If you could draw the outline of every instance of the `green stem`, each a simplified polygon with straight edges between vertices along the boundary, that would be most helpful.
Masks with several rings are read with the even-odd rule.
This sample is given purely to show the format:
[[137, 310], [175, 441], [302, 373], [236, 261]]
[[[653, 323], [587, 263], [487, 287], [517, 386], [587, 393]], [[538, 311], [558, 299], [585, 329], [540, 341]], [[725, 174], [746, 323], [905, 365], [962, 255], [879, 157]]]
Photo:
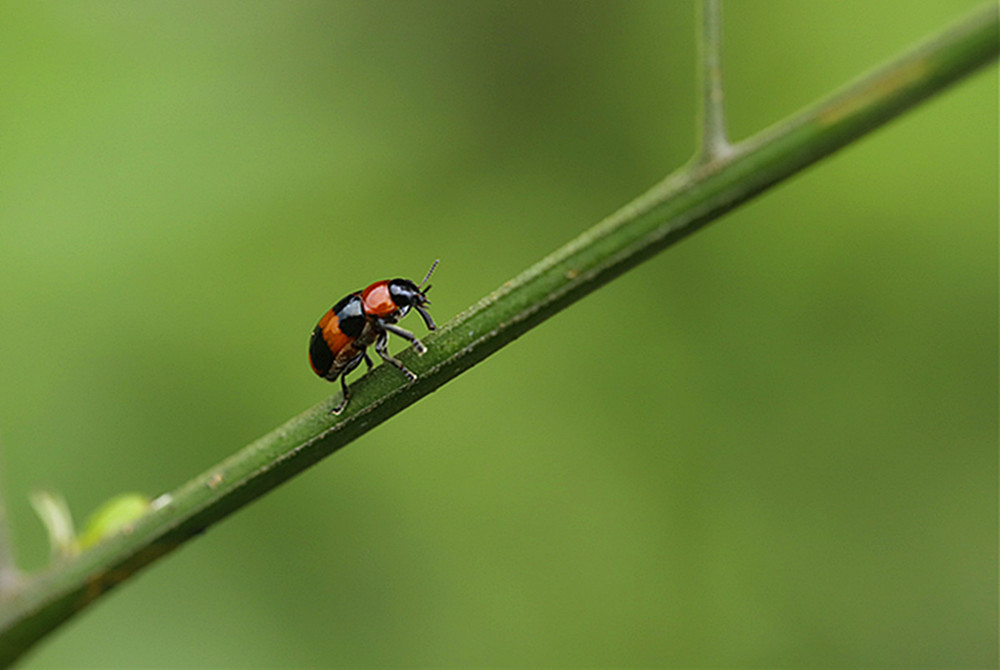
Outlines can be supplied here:
[[817, 105], [740, 144], [727, 159], [693, 165], [672, 176], [461, 313], [424, 341], [430, 351], [420, 358], [411, 349], [399, 356], [420, 378], [408, 385], [396, 370], [383, 365], [354, 384], [352, 402], [339, 418], [329, 415], [332, 398], [294, 418], [165, 497], [128, 530], [39, 575], [0, 607], [0, 663], [10, 662], [63, 621], [131, 575], [236, 510], [388, 419], [570, 304], [759, 193], [830, 154], [996, 58], [998, 51], [998, 10], [994, 3], [964, 21]]
[[722, 78], [722, 0], [702, 0], [698, 5], [701, 32], [698, 44], [700, 67], [699, 87], [702, 100], [702, 106], [698, 126], [700, 137], [700, 149], [695, 158], [695, 163], [705, 163], [728, 157], [732, 149], [727, 136]]
[[9, 529], [6, 514], [6, 508], [3, 501], [2, 491], [0, 491], [0, 604], [20, 587], [21, 575], [16, 565], [10, 540]]

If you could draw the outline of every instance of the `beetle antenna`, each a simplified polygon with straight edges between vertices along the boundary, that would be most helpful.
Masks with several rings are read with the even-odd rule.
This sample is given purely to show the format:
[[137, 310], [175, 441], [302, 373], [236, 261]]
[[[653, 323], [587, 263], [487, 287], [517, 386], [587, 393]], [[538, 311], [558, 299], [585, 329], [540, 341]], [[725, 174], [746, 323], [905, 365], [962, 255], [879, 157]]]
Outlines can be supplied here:
[[418, 288], [427, 282], [436, 268], [440, 260], [441, 259], [436, 259], [433, 263], [430, 269], [427, 274], [418, 286]]

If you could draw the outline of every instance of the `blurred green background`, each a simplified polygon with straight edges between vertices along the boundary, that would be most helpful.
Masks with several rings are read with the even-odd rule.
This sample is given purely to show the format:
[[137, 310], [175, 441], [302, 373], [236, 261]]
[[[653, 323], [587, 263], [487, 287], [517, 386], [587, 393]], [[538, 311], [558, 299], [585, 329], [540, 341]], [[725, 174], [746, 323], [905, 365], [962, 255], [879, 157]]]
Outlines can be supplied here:
[[[997, 70], [993, 66], [590, 296], [338, 454], [208, 532], [62, 628], [29, 657], [28, 666], [864, 666], [990, 666], [997, 659]], [[432, 312], [440, 324], [684, 163], [694, 149], [694, 7], [690, 2], [239, 2], [2, 2], [0, 9], [0, 437], [2, 476], [20, 563], [35, 570], [47, 561], [46, 537], [27, 500], [36, 487], [62, 491], [80, 521], [103, 501], [123, 491], [165, 492], [337, 390], [311, 373], [305, 351], [313, 323], [342, 295], [383, 277], [419, 277], [438, 256]], [[975, 0], [908, 2], [759, 0], [726, 3], [726, 58], [730, 128], [737, 139], [765, 127], [967, 13]]]

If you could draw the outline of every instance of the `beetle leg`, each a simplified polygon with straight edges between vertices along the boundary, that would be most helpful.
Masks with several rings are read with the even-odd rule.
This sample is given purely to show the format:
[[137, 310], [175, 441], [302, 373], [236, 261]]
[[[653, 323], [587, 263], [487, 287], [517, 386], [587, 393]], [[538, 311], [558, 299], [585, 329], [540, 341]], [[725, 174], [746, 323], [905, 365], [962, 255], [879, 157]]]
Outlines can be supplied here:
[[366, 362], [367, 369], [370, 373], [373, 367], [373, 363], [371, 359], [367, 354], [368, 353], [364, 352], [362, 353], [365, 364]]
[[342, 387], [342, 399], [337, 405], [330, 410], [330, 414], [339, 415], [346, 406], [349, 400], [349, 391], [343, 377], [341, 377]]
[[[436, 325], [433, 320], [430, 314], [419, 304], [415, 304], [414, 307], [424, 320], [425, 324], [429, 330], [436, 330]], [[429, 286], [427, 290], [429, 290]]]
[[395, 325], [380, 319], [378, 324], [386, 331], [396, 334], [411, 342], [419, 355], [423, 355], [427, 350], [425, 346], [417, 338], [414, 334]]
[[387, 349], [388, 338], [387, 333], [383, 330], [379, 335], [375, 343], [375, 349], [382, 359], [396, 367], [400, 370], [412, 381], [417, 380], [417, 375], [411, 371], [400, 361], [390, 355]]
[[346, 364], [344, 368], [340, 374], [340, 378], [342, 386], [342, 400], [332, 409], [330, 413], [335, 415], [339, 415], [347, 405], [350, 398], [350, 392], [346, 380], [347, 375], [357, 367], [364, 359], [371, 367], [371, 362], [366, 353], [362, 352], [360, 356], [357, 356]]

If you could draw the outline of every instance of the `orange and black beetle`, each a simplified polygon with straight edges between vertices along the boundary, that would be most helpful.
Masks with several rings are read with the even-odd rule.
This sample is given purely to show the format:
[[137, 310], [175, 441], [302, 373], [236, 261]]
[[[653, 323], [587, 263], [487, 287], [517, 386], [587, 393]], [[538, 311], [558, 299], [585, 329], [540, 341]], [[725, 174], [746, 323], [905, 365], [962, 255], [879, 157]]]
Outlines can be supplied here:
[[432, 287], [420, 288], [427, 282], [437, 265], [436, 260], [420, 285], [406, 279], [394, 279], [375, 282], [363, 290], [352, 293], [337, 302], [320, 320], [312, 333], [309, 349], [310, 363], [316, 374], [332, 382], [340, 377], [343, 393], [341, 401], [330, 413], [339, 414], [349, 402], [349, 391], [345, 377], [364, 360], [369, 370], [374, 366], [365, 349], [372, 344], [382, 359], [398, 368], [412, 381], [418, 377], [389, 353], [387, 347], [388, 333], [394, 333], [412, 342], [418, 354], [426, 353], [426, 347], [411, 333], [394, 325], [413, 308], [419, 313], [429, 330], [436, 330], [436, 325], [424, 306], [430, 304], [425, 295]]

